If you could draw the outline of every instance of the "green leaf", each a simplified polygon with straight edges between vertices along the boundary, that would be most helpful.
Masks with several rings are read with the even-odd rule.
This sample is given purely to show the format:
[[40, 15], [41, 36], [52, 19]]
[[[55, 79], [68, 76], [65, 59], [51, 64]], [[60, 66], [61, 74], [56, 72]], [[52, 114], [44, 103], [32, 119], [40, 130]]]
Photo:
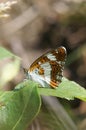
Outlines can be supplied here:
[[0, 47], [0, 60], [2, 60], [2, 59], [14, 56], [13, 54], [4, 48], [2, 47]]
[[[37, 88], [35, 83], [30, 82], [26, 81], [28, 82], [24, 82], [18, 85], [14, 91], [8, 91], [2, 92], [1, 90], [0, 95], [0, 130], [25, 130], [28, 125], [29, 124], [30, 124], [34, 117], [38, 114], [40, 107], [41, 103], [40, 102], [40, 97], [38, 93]], [[21, 89], [18, 89], [19, 88]]]
[[78, 84], [65, 78], [64, 77], [61, 84], [60, 82], [60, 84], [56, 89], [44, 88], [38, 88], [39, 93], [42, 95], [50, 96], [54, 96], [67, 99], [69, 100], [73, 100], [75, 98], [82, 99], [80, 100], [86, 101], [86, 90]]
[[0, 87], [4, 86], [7, 82], [11, 81], [17, 74], [19, 70], [20, 66], [20, 58], [16, 56], [10, 52], [5, 49], [1, 47], [0, 48]]

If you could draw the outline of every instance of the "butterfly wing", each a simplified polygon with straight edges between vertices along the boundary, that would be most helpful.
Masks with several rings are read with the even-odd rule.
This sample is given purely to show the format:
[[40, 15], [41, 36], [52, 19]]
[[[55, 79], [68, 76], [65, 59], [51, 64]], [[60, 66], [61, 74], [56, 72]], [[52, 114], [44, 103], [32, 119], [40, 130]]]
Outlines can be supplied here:
[[64, 47], [60, 47], [54, 50], [50, 51], [47, 53], [38, 58], [35, 62], [33, 62], [28, 71], [28, 74], [32, 80], [34, 80], [38, 82], [39, 82], [44, 88], [47, 82], [47, 85], [53, 87], [51, 88], [56, 88], [54, 87], [58, 86], [62, 79], [63, 74], [63, 70], [66, 58], [67, 53], [65, 48]]

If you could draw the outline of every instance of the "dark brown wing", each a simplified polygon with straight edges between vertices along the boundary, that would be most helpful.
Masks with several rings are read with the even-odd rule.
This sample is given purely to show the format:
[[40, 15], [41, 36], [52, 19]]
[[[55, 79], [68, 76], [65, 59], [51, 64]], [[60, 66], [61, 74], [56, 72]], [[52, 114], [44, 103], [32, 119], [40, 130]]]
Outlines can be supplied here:
[[30, 67], [29, 70], [29, 72], [33, 72], [40, 76], [44, 78], [44, 79], [50, 86], [54, 88], [61, 82], [63, 74], [62, 74], [66, 58], [67, 54], [66, 49], [64, 47], [60, 47], [54, 50], [52, 50], [45, 54], [40, 57], [34, 62], [33, 63]]

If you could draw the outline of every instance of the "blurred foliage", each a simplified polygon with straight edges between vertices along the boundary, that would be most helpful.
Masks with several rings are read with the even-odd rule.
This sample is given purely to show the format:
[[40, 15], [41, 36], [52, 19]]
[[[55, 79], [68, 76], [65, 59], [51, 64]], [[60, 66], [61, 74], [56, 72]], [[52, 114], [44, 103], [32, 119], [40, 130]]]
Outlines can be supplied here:
[[20, 66], [20, 58], [19, 58], [16, 56], [12, 54], [12, 53], [1, 47], [0, 48], [0, 88], [3, 88], [4, 84], [5, 85], [15, 77], [18, 73]]
[[6, 18], [10, 16], [9, 14], [9, 10], [12, 8], [10, 7], [18, 2], [16, 1], [12, 0], [14, 1], [1, 2], [0, 5], [0, 18]]

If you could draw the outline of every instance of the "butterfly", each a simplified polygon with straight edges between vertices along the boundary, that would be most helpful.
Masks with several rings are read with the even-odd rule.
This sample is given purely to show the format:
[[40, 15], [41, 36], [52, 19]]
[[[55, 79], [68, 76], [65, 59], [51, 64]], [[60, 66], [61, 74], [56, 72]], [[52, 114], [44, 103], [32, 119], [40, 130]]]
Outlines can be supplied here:
[[54, 88], [58, 87], [59, 83], [61, 83], [63, 75], [63, 71], [65, 63], [65, 62], [67, 55], [66, 48], [62, 46], [58, 48], [50, 51], [44, 54], [37, 59], [37, 60], [33, 62], [28, 70], [25, 70], [26, 74], [27, 74], [27, 78], [37, 82], [43, 87], [47, 87]]

